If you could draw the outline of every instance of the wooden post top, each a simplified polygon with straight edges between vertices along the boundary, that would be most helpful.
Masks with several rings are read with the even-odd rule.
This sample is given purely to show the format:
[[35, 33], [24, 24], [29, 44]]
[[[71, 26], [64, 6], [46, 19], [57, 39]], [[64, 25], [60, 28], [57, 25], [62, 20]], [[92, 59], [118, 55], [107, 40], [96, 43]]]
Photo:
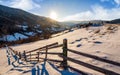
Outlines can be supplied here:
[[66, 48], [67, 50], [67, 39], [63, 39], [63, 48]]
[[63, 38], [63, 42], [67, 42], [67, 41], [66, 37], [64, 40]]

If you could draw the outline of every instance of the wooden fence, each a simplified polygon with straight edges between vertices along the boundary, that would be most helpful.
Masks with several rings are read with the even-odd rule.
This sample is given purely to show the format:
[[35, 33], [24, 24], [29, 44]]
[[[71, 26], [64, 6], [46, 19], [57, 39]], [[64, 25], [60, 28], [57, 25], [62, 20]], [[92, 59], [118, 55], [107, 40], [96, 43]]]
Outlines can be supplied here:
[[[36, 49], [26, 52], [24, 51], [23, 53], [19, 52], [16, 51], [9, 47], [8, 48], [14, 52], [19, 58], [19, 59], [23, 59], [24, 61], [29, 62], [34, 61], [41, 62], [43, 62], [39, 60], [42, 59], [44, 61], [48, 61], [59, 62], [61, 63], [60, 67], [61, 66], [65, 69], [70, 68], [78, 72], [79, 72], [84, 75], [88, 75], [88, 73], [82, 71], [73, 67], [74, 66], [68, 65], [69, 61], [79, 65], [81, 65], [91, 69], [105, 74], [106, 75], [120, 75], [120, 74], [110, 70], [106, 69], [96, 66], [93, 65], [82, 61], [80, 60], [74, 59], [69, 56], [68, 55], [68, 51], [76, 54], [79, 55], [89, 58], [90, 58], [106, 63], [114, 65], [120, 67], [120, 63], [118, 62], [103, 58], [93, 55], [89, 54], [74, 50], [70, 49], [68, 49], [67, 39], [64, 39], [63, 42], [63, 44], [58, 44], [58, 42], [50, 44], [51, 45], [47, 45], [43, 47]], [[57, 55], [63, 59], [63, 60], [50, 59], [48, 58], [48, 54], [55, 55]], [[56, 52], [49, 52], [50, 49], [56, 48], [58, 47], [62, 47], [62, 50], [64, 50], [60, 53]], [[40, 54], [45, 54], [45, 57], [44, 58], [40, 57], [42, 55]], [[45, 52], [42, 52], [43, 51]]]

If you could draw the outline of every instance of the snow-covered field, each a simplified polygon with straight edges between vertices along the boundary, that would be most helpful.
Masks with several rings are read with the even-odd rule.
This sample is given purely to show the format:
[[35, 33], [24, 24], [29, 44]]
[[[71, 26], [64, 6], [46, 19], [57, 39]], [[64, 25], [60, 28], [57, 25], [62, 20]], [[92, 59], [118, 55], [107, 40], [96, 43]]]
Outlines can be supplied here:
[[[85, 28], [83, 29], [73, 30], [75, 31], [70, 32], [60, 36], [44, 40], [39, 41], [26, 44], [24, 44], [17, 46], [15, 46], [11, 47], [15, 50], [22, 52], [25, 50], [25, 51], [29, 51], [46, 45], [56, 42], [58, 42], [60, 45], [63, 41], [63, 39], [67, 38], [68, 40], [68, 48], [71, 49], [78, 51], [84, 52], [85, 53], [92, 54], [98, 56], [102, 58], [108, 59], [119, 62], [120, 64], [120, 30], [120, 26], [115, 25], [111, 25], [113, 26], [113, 28], [109, 28], [109, 26], [105, 25], [107, 26], [95, 27], [90, 27], [90, 28], [86, 30]], [[3, 59], [1, 60], [0, 61], [0, 75], [31, 75], [31, 70], [34, 65], [35, 64], [25, 63], [24, 64], [26, 65], [21, 64], [17, 64], [17, 62], [14, 62], [14, 63], [17, 67], [10, 65], [9, 67], [7, 60], [6, 53], [5, 49], [0, 49], [0, 59]], [[69, 57], [86, 62], [90, 64], [104, 68], [115, 72], [120, 74], [120, 67], [113, 65], [105, 63], [92, 59], [88, 58], [69, 52], [68, 55]], [[36, 65], [42, 66], [40, 67], [40, 68], [42, 72], [42, 68], [45, 68], [45, 73], [47, 73], [42, 75], [76, 75], [78, 74], [71, 71], [68, 72], [60, 70], [56, 70], [52, 64], [47, 62], [46, 62], [46, 66], [43, 66], [45, 63], [42, 62]], [[89, 73], [95, 75], [103, 75], [103, 74], [85, 67], [71, 62], [68, 62], [68, 64], [78, 69]], [[55, 49], [49, 51], [58, 52], [62, 52], [62, 48], [57, 48]], [[59, 57], [55, 56], [53, 57], [53, 55], [49, 55], [48, 58], [58, 59], [60, 59]], [[14, 60], [11, 56], [11, 60], [14, 61]]]

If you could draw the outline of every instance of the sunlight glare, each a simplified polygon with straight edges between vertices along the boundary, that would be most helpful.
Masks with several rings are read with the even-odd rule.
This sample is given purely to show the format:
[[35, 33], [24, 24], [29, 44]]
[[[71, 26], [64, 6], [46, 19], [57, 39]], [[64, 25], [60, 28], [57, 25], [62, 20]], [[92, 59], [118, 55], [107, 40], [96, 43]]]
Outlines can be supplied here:
[[52, 11], [50, 14], [50, 18], [56, 20], [57, 19], [57, 15], [56, 12]]

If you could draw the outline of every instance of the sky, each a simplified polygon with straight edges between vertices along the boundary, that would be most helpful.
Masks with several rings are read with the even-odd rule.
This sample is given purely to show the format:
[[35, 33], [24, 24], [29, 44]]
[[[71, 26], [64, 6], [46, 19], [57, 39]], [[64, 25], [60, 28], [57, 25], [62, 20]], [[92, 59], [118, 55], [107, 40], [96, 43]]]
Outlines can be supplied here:
[[[94, 20], [111, 20], [115, 19], [120, 18], [120, 0], [0, 0], [0, 4], [3, 5], [15, 8], [23, 9], [24, 10], [32, 13], [37, 15], [53, 18], [55, 18], [55, 20], [60, 21], [77, 21]], [[51, 16], [53, 17], [50, 17]]]

